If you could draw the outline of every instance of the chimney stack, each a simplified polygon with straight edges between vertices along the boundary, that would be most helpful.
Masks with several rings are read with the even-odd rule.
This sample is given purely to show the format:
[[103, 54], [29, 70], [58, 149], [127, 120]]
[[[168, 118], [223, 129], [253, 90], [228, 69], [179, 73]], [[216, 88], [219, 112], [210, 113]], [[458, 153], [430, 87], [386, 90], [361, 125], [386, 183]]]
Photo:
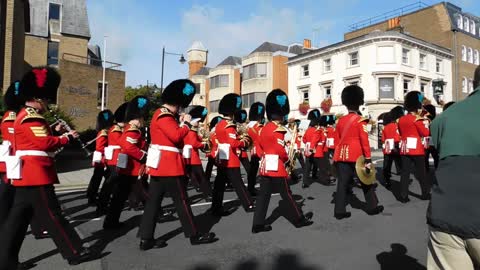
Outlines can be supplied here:
[[304, 39], [303, 46], [305, 49], [310, 49], [311, 47], [311, 40], [309, 39]]

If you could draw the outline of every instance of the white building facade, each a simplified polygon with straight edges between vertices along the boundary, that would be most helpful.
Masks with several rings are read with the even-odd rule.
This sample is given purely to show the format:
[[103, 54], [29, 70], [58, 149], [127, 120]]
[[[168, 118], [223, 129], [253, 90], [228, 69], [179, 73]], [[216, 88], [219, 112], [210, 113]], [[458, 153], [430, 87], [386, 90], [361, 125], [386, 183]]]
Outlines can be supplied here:
[[[367, 35], [332, 45], [290, 58], [288, 62], [288, 83], [291, 112], [291, 117], [300, 118], [306, 118], [298, 110], [298, 106], [305, 101], [309, 103], [311, 109], [320, 107], [321, 101], [331, 96], [333, 104], [332, 113], [345, 113], [346, 109], [341, 105], [341, 93], [344, 87], [356, 83], [364, 89], [365, 97], [365, 108], [362, 113], [375, 119], [382, 113], [397, 105], [402, 104], [406, 93], [413, 90], [422, 91], [432, 104], [440, 108], [436, 101], [435, 96], [446, 102], [452, 100], [452, 55], [450, 50], [415, 38], [401, 33], [393, 32], [373, 32]], [[442, 85], [443, 92], [440, 96], [438, 85]]]

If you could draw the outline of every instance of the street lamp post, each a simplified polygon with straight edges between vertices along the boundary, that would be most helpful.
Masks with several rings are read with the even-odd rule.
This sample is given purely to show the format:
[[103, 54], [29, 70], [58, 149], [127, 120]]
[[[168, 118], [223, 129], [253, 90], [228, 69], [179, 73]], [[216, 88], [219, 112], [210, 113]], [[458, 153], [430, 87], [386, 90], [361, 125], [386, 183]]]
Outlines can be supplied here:
[[163, 46], [162, 53], [162, 63], [161, 80], [161, 84], [160, 88], [162, 93], [163, 91], [163, 86], [164, 68], [164, 61], [165, 55], [173, 55], [180, 56], [179, 62], [182, 64], [184, 64], [186, 61], [183, 55], [183, 54], [174, 53], [168, 52], [165, 51], [165, 46]]

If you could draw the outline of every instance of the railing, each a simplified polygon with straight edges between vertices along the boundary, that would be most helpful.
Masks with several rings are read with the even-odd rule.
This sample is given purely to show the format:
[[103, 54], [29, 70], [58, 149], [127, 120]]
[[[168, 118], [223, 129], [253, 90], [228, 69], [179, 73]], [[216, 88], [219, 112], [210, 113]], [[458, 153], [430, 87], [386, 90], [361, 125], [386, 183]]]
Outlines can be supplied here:
[[[84, 64], [86, 64], [99, 67], [103, 67], [103, 60], [96, 58], [81, 56], [68, 53], [63, 53], [62, 58], [62, 60], [79, 63]], [[105, 61], [106, 69], [112, 69], [117, 70], [122, 66], [121, 64], [107, 61]]]
[[380, 15], [376, 16], [370, 18], [353, 24], [349, 26], [349, 30], [350, 32], [358, 30], [372, 25], [381, 22], [385, 21], [389, 19], [401, 16], [430, 6], [421, 1], [418, 1], [418, 2], [398, 8], [394, 10], [384, 13]]

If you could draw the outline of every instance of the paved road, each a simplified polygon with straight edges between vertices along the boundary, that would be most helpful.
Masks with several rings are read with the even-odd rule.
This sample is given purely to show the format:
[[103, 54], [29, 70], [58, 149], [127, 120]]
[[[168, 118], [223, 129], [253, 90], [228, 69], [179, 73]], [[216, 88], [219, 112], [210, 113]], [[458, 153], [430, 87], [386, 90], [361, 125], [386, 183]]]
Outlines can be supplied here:
[[[194, 199], [193, 211], [203, 229], [212, 228], [220, 240], [210, 245], [192, 246], [184, 236], [178, 220], [165, 221], [157, 224], [156, 236], [168, 239], [168, 247], [142, 252], [138, 248], [139, 239], [136, 238], [141, 212], [127, 211], [123, 212], [122, 219], [127, 225], [124, 230], [113, 233], [102, 233], [101, 228], [103, 219], [94, 219], [93, 214], [94, 209], [86, 206], [84, 192], [67, 192], [59, 194], [65, 211], [88, 245], [103, 251], [103, 258], [74, 267], [69, 267], [56, 250], [51, 239], [34, 240], [32, 236], [28, 235], [21, 252], [21, 261], [33, 263], [35, 269], [113, 269], [118, 270], [157, 269], [208, 270], [225, 269], [240, 270], [287, 269], [318, 270], [351, 269], [379, 269], [383, 270], [406, 269], [425, 269], [427, 237], [427, 227], [425, 223], [425, 214], [427, 203], [413, 197], [409, 204], [404, 205], [396, 201], [392, 193], [380, 186], [377, 190], [379, 199], [385, 207], [385, 212], [377, 216], [368, 216], [360, 209], [351, 209], [353, 215], [350, 219], [339, 221], [333, 218], [332, 194], [336, 188], [314, 184], [307, 190], [302, 189], [300, 183], [291, 187], [298, 202], [305, 200], [303, 210], [314, 212], [314, 224], [309, 227], [297, 229], [283, 216], [282, 203], [279, 196], [273, 196], [270, 204], [269, 215], [272, 222], [273, 231], [254, 235], [250, 232], [253, 214], [247, 214], [240, 208], [231, 215], [220, 220], [213, 218], [205, 213], [210, 205], [199, 198], [193, 190], [189, 192]], [[415, 193], [419, 193], [418, 182], [411, 184], [411, 190]], [[361, 201], [365, 200], [360, 189], [354, 189], [355, 193]], [[226, 200], [237, 199], [233, 191], [225, 195]], [[166, 207], [170, 207], [171, 202], [168, 198], [164, 203]], [[238, 205], [237, 200], [227, 203], [232, 206]], [[394, 176], [393, 180], [399, 180], [399, 176]], [[363, 206], [357, 203], [356, 207]]]

